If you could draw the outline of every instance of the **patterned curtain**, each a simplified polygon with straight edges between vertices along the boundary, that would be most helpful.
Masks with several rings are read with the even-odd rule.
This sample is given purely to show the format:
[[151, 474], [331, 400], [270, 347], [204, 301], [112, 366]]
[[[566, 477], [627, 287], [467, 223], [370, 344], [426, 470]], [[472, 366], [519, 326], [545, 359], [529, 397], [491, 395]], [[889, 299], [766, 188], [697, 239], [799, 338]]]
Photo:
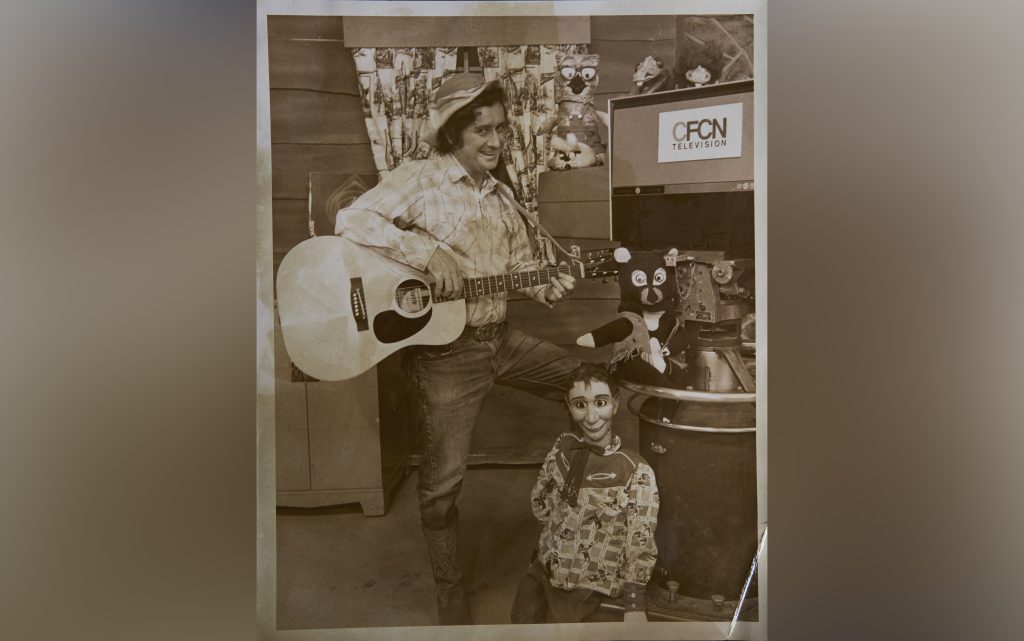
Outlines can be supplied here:
[[[458, 72], [458, 51], [456, 47], [431, 48], [359, 48], [353, 50], [365, 120], [376, 167], [381, 177], [405, 161], [430, 157], [437, 152], [420, 137], [427, 124], [429, 99], [447, 77]], [[477, 51], [485, 80], [501, 80], [508, 97], [509, 119], [513, 132], [504, 152], [504, 161], [518, 199], [531, 211], [536, 211], [538, 175], [545, 170], [548, 135], [539, 135], [537, 131], [547, 117], [556, 114], [555, 91], [555, 53], [588, 53], [585, 45], [533, 45], [478, 47]]]
[[587, 53], [587, 45], [520, 45], [479, 47], [478, 53], [485, 80], [501, 80], [508, 97], [509, 112], [508, 118], [512, 127], [512, 134], [504, 153], [504, 160], [518, 198], [530, 211], [535, 212], [537, 207], [538, 179], [540, 173], [546, 171], [547, 145], [550, 134], [538, 135], [538, 130], [548, 118], [554, 118], [557, 112], [555, 86], [556, 68], [555, 53]]
[[359, 48], [352, 50], [359, 81], [364, 117], [376, 167], [381, 177], [405, 161], [430, 157], [434, 150], [421, 139], [421, 134], [428, 121], [428, 100], [446, 77], [457, 72], [457, 47], [433, 48]]

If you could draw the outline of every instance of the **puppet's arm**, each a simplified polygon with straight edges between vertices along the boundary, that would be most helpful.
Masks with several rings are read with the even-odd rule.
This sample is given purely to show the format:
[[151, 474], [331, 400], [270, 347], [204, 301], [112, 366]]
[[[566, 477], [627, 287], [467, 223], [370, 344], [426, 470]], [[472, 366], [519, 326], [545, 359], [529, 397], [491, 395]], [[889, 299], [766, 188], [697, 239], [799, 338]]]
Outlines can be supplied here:
[[631, 334], [633, 330], [633, 323], [627, 318], [621, 314], [613, 320], [595, 329], [589, 333], [577, 338], [576, 344], [585, 347], [597, 347], [623, 340]]
[[[657, 547], [654, 537], [659, 506], [659, 497], [653, 470], [642, 460], [637, 466], [627, 491], [627, 505], [632, 504], [636, 509], [632, 516], [627, 516], [623, 574], [624, 580], [623, 589], [627, 612], [634, 611], [644, 611], [646, 606], [646, 591], [645, 587], [650, 580], [657, 558]], [[627, 508], [627, 515], [634, 511]]]

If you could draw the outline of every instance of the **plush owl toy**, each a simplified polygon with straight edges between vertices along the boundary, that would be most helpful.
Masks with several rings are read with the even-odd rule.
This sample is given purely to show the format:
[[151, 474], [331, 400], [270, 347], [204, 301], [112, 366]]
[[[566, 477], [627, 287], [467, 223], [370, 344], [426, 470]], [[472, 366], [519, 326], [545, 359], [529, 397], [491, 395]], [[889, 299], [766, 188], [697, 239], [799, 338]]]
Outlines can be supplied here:
[[598, 72], [599, 56], [595, 54], [565, 54], [557, 53], [555, 59], [558, 73], [556, 77], [555, 96], [558, 114], [553, 133], [564, 140], [568, 140], [569, 134], [573, 134], [580, 143], [587, 146], [594, 152], [597, 164], [604, 164], [605, 156], [605, 147], [601, 140], [597, 125], [598, 121], [604, 122], [607, 127], [606, 114], [595, 111], [593, 94], [596, 90], [599, 79]]
[[578, 338], [576, 342], [579, 346], [594, 347], [614, 343], [610, 369], [617, 378], [648, 385], [672, 388], [682, 388], [683, 366], [667, 357], [683, 352], [686, 348], [687, 338], [676, 312], [679, 300], [675, 264], [678, 251], [674, 248], [667, 252], [653, 251], [631, 251], [620, 247], [613, 254], [619, 266], [618, 279], [620, 290], [619, 312], [615, 319]]

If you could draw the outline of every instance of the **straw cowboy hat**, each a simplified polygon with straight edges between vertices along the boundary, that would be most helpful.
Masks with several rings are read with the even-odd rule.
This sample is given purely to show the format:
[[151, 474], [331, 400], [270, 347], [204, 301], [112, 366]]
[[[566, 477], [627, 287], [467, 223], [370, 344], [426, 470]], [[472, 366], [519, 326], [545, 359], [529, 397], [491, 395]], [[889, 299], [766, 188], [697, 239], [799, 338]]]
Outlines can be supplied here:
[[474, 73], [459, 73], [451, 76], [440, 86], [435, 95], [429, 113], [429, 124], [423, 135], [423, 139], [427, 141], [431, 146], [437, 147], [437, 135], [439, 130], [457, 110], [465, 106], [478, 96], [490, 85], [495, 83], [485, 81], [482, 75]]

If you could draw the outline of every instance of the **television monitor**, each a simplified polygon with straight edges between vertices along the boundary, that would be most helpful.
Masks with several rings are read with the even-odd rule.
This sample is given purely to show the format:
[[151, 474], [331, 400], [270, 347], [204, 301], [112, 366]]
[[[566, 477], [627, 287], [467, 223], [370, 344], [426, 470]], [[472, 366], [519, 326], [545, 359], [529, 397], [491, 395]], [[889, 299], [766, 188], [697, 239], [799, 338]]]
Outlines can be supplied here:
[[609, 103], [610, 126], [609, 173], [611, 196], [611, 239], [636, 248], [717, 249], [735, 257], [753, 257], [754, 122], [753, 81], [749, 80], [612, 99]]

